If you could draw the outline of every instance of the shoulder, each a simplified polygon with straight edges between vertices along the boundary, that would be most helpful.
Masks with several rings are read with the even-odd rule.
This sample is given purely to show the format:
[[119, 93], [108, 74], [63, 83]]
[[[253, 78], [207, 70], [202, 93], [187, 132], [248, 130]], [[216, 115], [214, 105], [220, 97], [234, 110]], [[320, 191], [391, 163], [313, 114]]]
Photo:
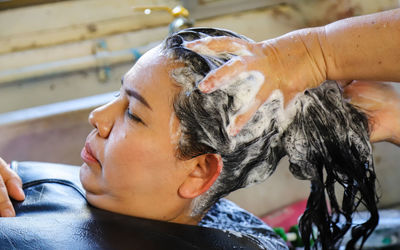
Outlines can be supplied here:
[[288, 248], [284, 241], [266, 224], [254, 215], [238, 206], [234, 203], [225, 199], [220, 199], [205, 215], [198, 225], [205, 227], [209, 227], [227, 231], [235, 234], [244, 235], [258, 242], [259, 245], [265, 249], [286, 249]]

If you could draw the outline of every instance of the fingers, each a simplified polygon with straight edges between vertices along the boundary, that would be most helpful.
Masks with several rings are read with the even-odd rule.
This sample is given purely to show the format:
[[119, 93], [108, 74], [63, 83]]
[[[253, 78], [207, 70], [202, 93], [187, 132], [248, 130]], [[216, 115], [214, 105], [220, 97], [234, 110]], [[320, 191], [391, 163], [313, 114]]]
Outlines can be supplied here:
[[368, 114], [369, 122], [371, 126], [371, 133], [370, 138], [371, 142], [387, 141], [400, 146], [400, 98], [392, 86], [380, 82], [364, 81], [356, 81], [344, 88], [344, 96], [348, 99], [351, 104], [356, 106]]
[[25, 196], [22, 187], [22, 182], [19, 176], [15, 172], [11, 170], [5, 162], [0, 158], [0, 216], [5, 217], [10, 217], [15, 216], [15, 212], [9, 197], [11, 197], [17, 200], [24, 200]]
[[[251, 104], [247, 106], [246, 111], [236, 116], [233, 120], [229, 125], [227, 129], [227, 131], [230, 136], [234, 136], [237, 135], [246, 124], [248, 122], [249, 122], [261, 106], [271, 98], [277, 98], [275, 97], [271, 97], [274, 95], [274, 91], [276, 91], [277, 87], [272, 84], [264, 83], [261, 87], [254, 99], [254, 100]], [[269, 99], [265, 99], [265, 96], [269, 97], [267, 98]], [[279, 94], [278, 92], [275, 94]], [[280, 94], [282, 94], [281, 91]]]
[[25, 199], [25, 195], [22, 188], [22, 183], [21, 179], [17, 176], [10, 179], [8, 179], [5, 183], [6, 187], [8, 191], [9, 196], [15, 199], [16, 200], [21, 201]]
[[[220, 53], [232, 53], [236, 55], [242, 56], [246, 56], [251, 55], [250, 51], [247, 48], [248, 42], [238, 38], [228, 37], [214, 37], [212, 38], [207, 38], [201, 39], [191, 42], [186, 43], [186, 47], [195, 51], [202, 54], [209, 55], [214, 55]], [[227, 83], [241, 71], [246, 69], [246, 63], [239, 58], [235, 58], [221, 67], [215, 71], [208, 74], [199, 85], [198, 87], [202, 92], [206, 93], [210, 93]]]
[[397, 103], [398, 98], [396, 92], [392, 86], [380, 82], [364, 81], [354, 81], [353, 83], [345, 87], [343, 93], [344, 97], [348, 99], [350, 103], [361, 108], [366, 111], [372, 111], [379, 110], [392, 104]]
[[245, 62], [239, 59], [234, 59], [219, 68], [213, 72], [211, 72], [202, 80], [198, 86], [199, 90], [205, 93], [210, 93], [214, 91], [224, 85], [232, 81], [240, 73], [248, 67]]
[[7, 189], [5, 184], [2, 178], [0, 178], [0, 216], [3, 217], [11, 217], [15, 216], [15, 212], [11, 202], [9, 198]]
[[247, 109], [245, 113], [236, 116], [228, 127], [227, 131], [230, 136], [236, 136], [246, 124], [254, 115], [262, 104], [257, 98]]
[[222, 37], [209, 37], [186, 43], [185, 46], [190, 49], [199, 53], [204, 54], [213, 53], [211, 54], [222, 53], [232, 53], [236, 55], [245, 55], [251, 53], [247, 49], [248, 42], [244, 40], [238, 38], [221, 36]]

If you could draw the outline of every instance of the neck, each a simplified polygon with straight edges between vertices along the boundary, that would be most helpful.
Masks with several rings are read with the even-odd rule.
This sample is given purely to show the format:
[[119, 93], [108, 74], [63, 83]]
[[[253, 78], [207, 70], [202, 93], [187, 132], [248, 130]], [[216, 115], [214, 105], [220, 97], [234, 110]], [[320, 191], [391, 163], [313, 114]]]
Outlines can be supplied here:
[[202, 217], [203, 216], [190, 216], [190, 213], [183, 213], [174, 218], [168, 221], [171, 222], [182, 224], [192, 225], [196, 225], [201, 221]]

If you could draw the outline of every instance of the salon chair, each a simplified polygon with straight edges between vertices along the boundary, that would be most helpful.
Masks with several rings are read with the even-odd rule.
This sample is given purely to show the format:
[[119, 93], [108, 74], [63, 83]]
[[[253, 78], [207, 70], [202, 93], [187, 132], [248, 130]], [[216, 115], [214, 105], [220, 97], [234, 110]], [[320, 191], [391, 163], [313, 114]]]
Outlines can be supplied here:
[[[23, 202], [13, 201], [17, 216], [12, 218], [0, 218], [0, 249], [147, 249], [258, 249], [257, 244], [245, 236], [239, 236], [216, 229], [158, 221], [122, 215], [103, 210], [90, 206], [85, 200], [83, 190], [79, 181], [79, 167], [68, 165], [38, 162], [14, 162], [10, 165], [21, 177], [26, 198]], [[154, 206], [162, 206], [162, 204], [154, 204]]]

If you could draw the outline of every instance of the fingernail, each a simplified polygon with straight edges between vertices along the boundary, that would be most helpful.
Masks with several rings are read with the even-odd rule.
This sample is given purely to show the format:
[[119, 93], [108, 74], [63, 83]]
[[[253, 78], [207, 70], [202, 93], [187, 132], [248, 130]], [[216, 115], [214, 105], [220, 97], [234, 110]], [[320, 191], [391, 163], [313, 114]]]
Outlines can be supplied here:
[[198, 88], [201, 92], [206, 93], [208, 93], [210, 90], [210, 88], [204, 84], [202, 83], [201, 82], [198, 86]]
[[1, 216], [4, 217], [13, 217], [14, 215], [13, 211], [12, 210], [7, 208], [7, 209], [2, 210], [1, 212]]
[[23, 198], [24, 200], [25, 198], [25, 194], [22, 188], [17, 189], [20, 191], [18, 191]]

